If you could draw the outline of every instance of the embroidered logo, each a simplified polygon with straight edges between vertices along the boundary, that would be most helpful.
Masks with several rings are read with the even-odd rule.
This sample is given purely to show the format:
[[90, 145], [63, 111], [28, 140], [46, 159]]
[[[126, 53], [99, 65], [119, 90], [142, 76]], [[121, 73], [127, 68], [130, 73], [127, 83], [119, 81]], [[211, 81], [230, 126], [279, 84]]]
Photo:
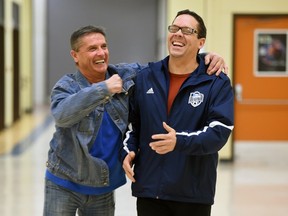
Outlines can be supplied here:
[[148, 94], [154, 94], [153, 88], [152, 87], [145, 93]]
[[204, 99], [204, 95], [198, 91], [197, 91], [190, 93], [190, 95], [188, 100], [188, 104], [190, 104], [194, 107], [196, 107], [200, 105], [203, 101]]

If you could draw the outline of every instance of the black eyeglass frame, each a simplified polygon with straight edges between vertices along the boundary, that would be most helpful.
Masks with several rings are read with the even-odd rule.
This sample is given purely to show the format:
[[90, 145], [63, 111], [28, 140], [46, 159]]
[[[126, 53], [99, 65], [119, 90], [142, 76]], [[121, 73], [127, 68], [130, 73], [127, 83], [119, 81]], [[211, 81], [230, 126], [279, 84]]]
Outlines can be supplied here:
[[185, 35], [198, 34], [196, 29], [195, 29], [188, 27], [180, 27], [176, 25], [169, 25], [168, 27], [168, 31], [171, 33], [175, 33], [179, 31], [180, 29], [182, 33], [183, 34]]

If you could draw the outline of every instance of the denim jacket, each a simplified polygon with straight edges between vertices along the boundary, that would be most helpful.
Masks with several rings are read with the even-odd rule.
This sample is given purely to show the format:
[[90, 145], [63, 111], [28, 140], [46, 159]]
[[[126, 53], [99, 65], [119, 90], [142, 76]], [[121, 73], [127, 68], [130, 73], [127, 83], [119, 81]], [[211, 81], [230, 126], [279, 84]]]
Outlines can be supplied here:
[[128, 120], [128, 101], [129, 91], [134, 85], [133, 79], [138, 71], [143, 67], [136, 63], [132, 64], [109, 65], [106, 75], [106, 79], [117, 72], [123, 81], [123, 91], [118, 94], [110, 94], [104, 81], [98, 83], [90, 84], [79, 70], [73, 74], [68, 74], [62, 77], [55, 85], [52, 90], [51, 97], [51, 112], [54, 118], [56, 130], [50, 143], [50, 148], [48, 154], [47, 169], [53, 174], [63, 179], [71, 181], [80, 184], [89, 186], [100, 187], [109, 185], [109, 170], [107, 165], [102, 159], [93, 157], [89, 154], [89, 150], [93, 145], [97, 135], [103, 117], [104, 107], [121, 132], [123, 137], [127, 128]]

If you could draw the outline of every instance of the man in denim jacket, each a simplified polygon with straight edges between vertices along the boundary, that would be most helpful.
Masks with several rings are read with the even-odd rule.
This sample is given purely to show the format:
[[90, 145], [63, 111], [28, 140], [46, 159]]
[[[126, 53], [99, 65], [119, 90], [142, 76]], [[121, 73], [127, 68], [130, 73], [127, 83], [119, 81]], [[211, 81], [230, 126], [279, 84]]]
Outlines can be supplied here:
[[[50, 143], [50, 148], [48, 155], [47, 168], [45, 182], [45, 195], [44, 216], [74, 216], [77, 211], [79, 215], [90, 215], [113, 216], [115, 209], [114, 196], [113, 191], [126, 183], [125, 174], [117, 157], [128, 122], [128, 103], [129, 91], [134, 84], [133, 79], [138, 71], [145, 67], [136, 63], [128, 64], [109, 65], [109, 53], [104, 30], [98, 27], [86, 26], [74, 32], [71, 36], [71, 55], [78, 69], [74, 74], [68, 74], [62, 77], [53, 88], [51, 95], [51, 111], [55, 120], [56, 130]], [[219, 71], [223, 68], [224, 60], [215, 55], [206, 55], [205, 59], [211, 61], [212, 72]]]

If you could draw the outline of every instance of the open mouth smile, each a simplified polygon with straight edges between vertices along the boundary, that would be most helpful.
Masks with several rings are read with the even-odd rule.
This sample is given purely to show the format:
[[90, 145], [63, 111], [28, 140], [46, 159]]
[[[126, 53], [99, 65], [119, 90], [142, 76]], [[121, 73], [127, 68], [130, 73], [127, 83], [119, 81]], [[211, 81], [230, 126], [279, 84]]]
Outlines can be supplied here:
[[180, 42], [174, 41], [172, 43], [173, 46], [182, 47], [186, 44]]
[[105, 62], [103, 58], [102, 60], [99, 60], [95, 61], [95, 64], [103, 64]]

